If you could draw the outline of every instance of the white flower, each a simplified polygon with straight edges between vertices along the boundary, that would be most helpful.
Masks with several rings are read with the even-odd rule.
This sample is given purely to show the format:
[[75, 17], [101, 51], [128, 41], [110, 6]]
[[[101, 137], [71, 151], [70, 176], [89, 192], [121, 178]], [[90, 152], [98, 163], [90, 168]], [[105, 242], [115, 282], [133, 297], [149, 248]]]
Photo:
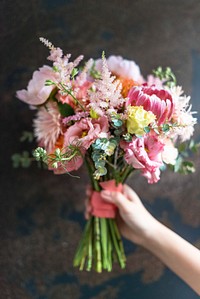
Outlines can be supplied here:
[[161, 141], [164, 143], [164, 148], [162, 152], [162, 159], [164, 163], [168, 164], [175, 165], [177, 156], [178, 156], [178, 152], [177, 148], [175, 148], [173, 143], [169, 138], [165, 138], [165, 139]]
[[174, 102], [174, 112], [172, 117], [173, 121], [173, 122], [177, 124], [177, 127], [174, 127], [172, 134], [172, 135], [175, 139], [179, 138], [183, 142], [189, 139], [190, 139], [193, 134], [194, 130], [194, 126], [197, 122], [197, 119], [192, 116], [197, 112], [191, 111], [192, 107], [190, 103], [190, 97], [185, 95], [183, 95], [183, 91], [181, 86], [177, 86], [170, 89]]

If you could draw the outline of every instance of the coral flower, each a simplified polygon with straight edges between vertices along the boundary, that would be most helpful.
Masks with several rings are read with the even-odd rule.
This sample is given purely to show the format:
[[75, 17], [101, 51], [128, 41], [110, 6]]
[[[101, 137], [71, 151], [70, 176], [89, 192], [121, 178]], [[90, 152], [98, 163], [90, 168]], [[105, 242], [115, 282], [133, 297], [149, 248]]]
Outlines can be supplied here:
[[92, 120], [88, 118], [82, 119], [67, 129], [64, 139], [64, 146], [68, 146], [71, 144], [76, 144], [74, 143], [81, 144], [82, 148], [88, 149], [93, 142], [103, 134], [107, 137], [108, 135], [107, 133], [109, 129], [108, 125], [108, 121], [106, 117], [104, 116], [98, 119], [94, 119]]
[[151, 111], [155, 116], [156, 114], [156, 119], [159, 125], [163, 124], [165, 121], [169, 121], [171, 119], [174, 109], [174, 102], [172, 96], [167, 90], [163, 89], [159, 89], [152, 85], [151, 87], [143, 85], [141, 86], [136, 86], [132, 88], [128, 94], [128, 100], [126, 103], [127, 107], [128, 105], [135, 106], [143, 106], [143, 108], [147, 111]]

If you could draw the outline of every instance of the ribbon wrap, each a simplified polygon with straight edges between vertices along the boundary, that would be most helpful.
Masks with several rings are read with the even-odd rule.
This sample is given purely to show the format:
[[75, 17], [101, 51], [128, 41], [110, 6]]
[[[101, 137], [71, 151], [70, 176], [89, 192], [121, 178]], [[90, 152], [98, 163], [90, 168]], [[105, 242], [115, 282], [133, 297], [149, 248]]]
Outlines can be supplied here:
[[[116, 214], [117, 207], [114, 204], [106, 202], [102, 199], [101, 194], [100, 192], [94, 191], [92, 192], [91, 201], [92, 210], [91, 214], [94, 216], [101, 218], [115, 218]], [[100, 185], [101, 186], [103, 190], [108, 190], [112, 192], [113, 191], [118, 192], [122, 192], [123, 185], [120, 182], [117, 186], [115, 180], [108, 180], [110, 181], [101, 182]]]

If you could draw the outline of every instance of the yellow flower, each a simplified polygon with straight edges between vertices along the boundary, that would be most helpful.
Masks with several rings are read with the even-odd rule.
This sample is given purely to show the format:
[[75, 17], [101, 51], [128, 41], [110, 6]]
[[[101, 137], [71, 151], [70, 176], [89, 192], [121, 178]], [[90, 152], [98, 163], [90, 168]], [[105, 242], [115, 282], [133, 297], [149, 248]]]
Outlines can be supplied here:
[[150, 111], [148, 111], [144, 110], [142, 106], [129, 106], [128, 109], [127, 128], [128, 133], [137, 135], [142, 136], [145, 134], [144, 128], [146, 127], [155, 120], [155, 115]]

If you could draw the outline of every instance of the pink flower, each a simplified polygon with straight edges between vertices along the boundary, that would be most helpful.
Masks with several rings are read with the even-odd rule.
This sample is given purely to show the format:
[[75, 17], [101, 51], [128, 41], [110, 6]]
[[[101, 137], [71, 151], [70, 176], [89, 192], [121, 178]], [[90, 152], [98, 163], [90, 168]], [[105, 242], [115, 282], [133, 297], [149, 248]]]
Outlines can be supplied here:
[[[80, 154], [79, 156], [75, 156], [72, 160], [66, 162], [61, 165], [60, 163], [57, 168], [49, 167], [49, 170], [53, 170], [54, 174], [63, 174], [67, 172], [71, 172], [77, 170], [82, 166], [83, 162], [83, 158]], [[85, 154], [83, 153], [82, 153], [83, 155]]]
[[119, 145], [124, 149], [125, 153], [124, 157], [127, 163], [131, 165], [137, 169], [141, 169], [143, 175], [148, 179], [148, 183], [155, 183], [159, 180], [160, 176], [160, 166], [163, 164], [161, 154], [163, 150], [163, 143], [160, 142], [157, 137], [153, 135], [151, 136], [148, 135], [140, 138], [134, 137], [131, 142], [123, 142]]
[[[115, 56], [113, 55], [108, 57], [107, 62], [109, 70], [115, 75], [120, 77], [133, 80], [141, 84], [145, 81], [144, 80], [141, 74], [139, 66], [133, 61], [125, 59], [124, 59], [120, 56]], [[96, 62], [96, 68], [99, 70], [101, 70], [102, 60], [98, 59]]]
[[51, 67], [47, 66], [43, 66], [38, 70], [33, 73], [33, 77], [32, 78], [29, 82], [26, 91], [25, 89], [17, 91], [16, 96], [21, 100], [31, 105], [40, 105], [44, 103], [45, 103], [54, 87], [54, 85], [49, 86], [45, 86], [45, 82], [46, 80], [50, 80], [55, 81], [56, 79], [56, 73], [53, 71]]
[[143, 107], [146, 111], [150, 111], [154, 113], [156, 116], [158, 124], [159, 125], [163, 124], [165, 121], [169, 121], [171, 119], [174, 109], [174, 102], [172, 97], [170, 93], [166, 90], [161, 88], [157, 88], [153, 85], [149, 87], [150, 86], [141, 85], [143, 86], [136, 86], [131, 89], [128, 94], [128, 100], [126, 103], [127, 107], [128, 105], [135, 106], [143, 106]]
[[147, 76], [147, 80], [146, 81], [148, 82], [146, 82], [148, 86], [150, 86], [154, 85], [158, 88], [163, 88], [163, 81], [157, 77], [156, 77], [151, 74]]
[[62, 133], [62, 129], [61, 116], [56, 103], [51, 101], [50, 101], [46, 104], [45, 108], [44, 106], [39, 109], [37, 113], [33, 123], [34, 129], [34, 134], [40, 146], [44, 146], [48, 153], [52, 151], [54, 149], [56, 142], [58, 138]]
[[[81, 85], [79, 85], [79, 82], [74, 81], [73, 84], [73, 93], [77, 100], [78, 98], [79, 102], [81, 102], [83, 106], [86, 106], [88, 101], [88, 91], [92, 84], [92, 82], [86, 81]], [[63, 94], [60, 92], [58, 92], [56, 96], [56, 97], [60, 102], [69, 104], [74, 109], [79, 108], [79, 107], [75, 102], [75, 101], [71, 96], [67, 94]]]
[[103, 116], [97, 119], [92, 119], [92, 120], [88, 118], [82, 119], [67, 129], [67, 130], [64, 136], [64, 146], [68, 146], [71, 144], [78, 144], [80, 143], [83, 148], [88, 149], [93, 142], [103, 134], [105, 134], [105, 136], [107, 136], [109, 128], [108, 126], [108, 122], [107, 117]]

